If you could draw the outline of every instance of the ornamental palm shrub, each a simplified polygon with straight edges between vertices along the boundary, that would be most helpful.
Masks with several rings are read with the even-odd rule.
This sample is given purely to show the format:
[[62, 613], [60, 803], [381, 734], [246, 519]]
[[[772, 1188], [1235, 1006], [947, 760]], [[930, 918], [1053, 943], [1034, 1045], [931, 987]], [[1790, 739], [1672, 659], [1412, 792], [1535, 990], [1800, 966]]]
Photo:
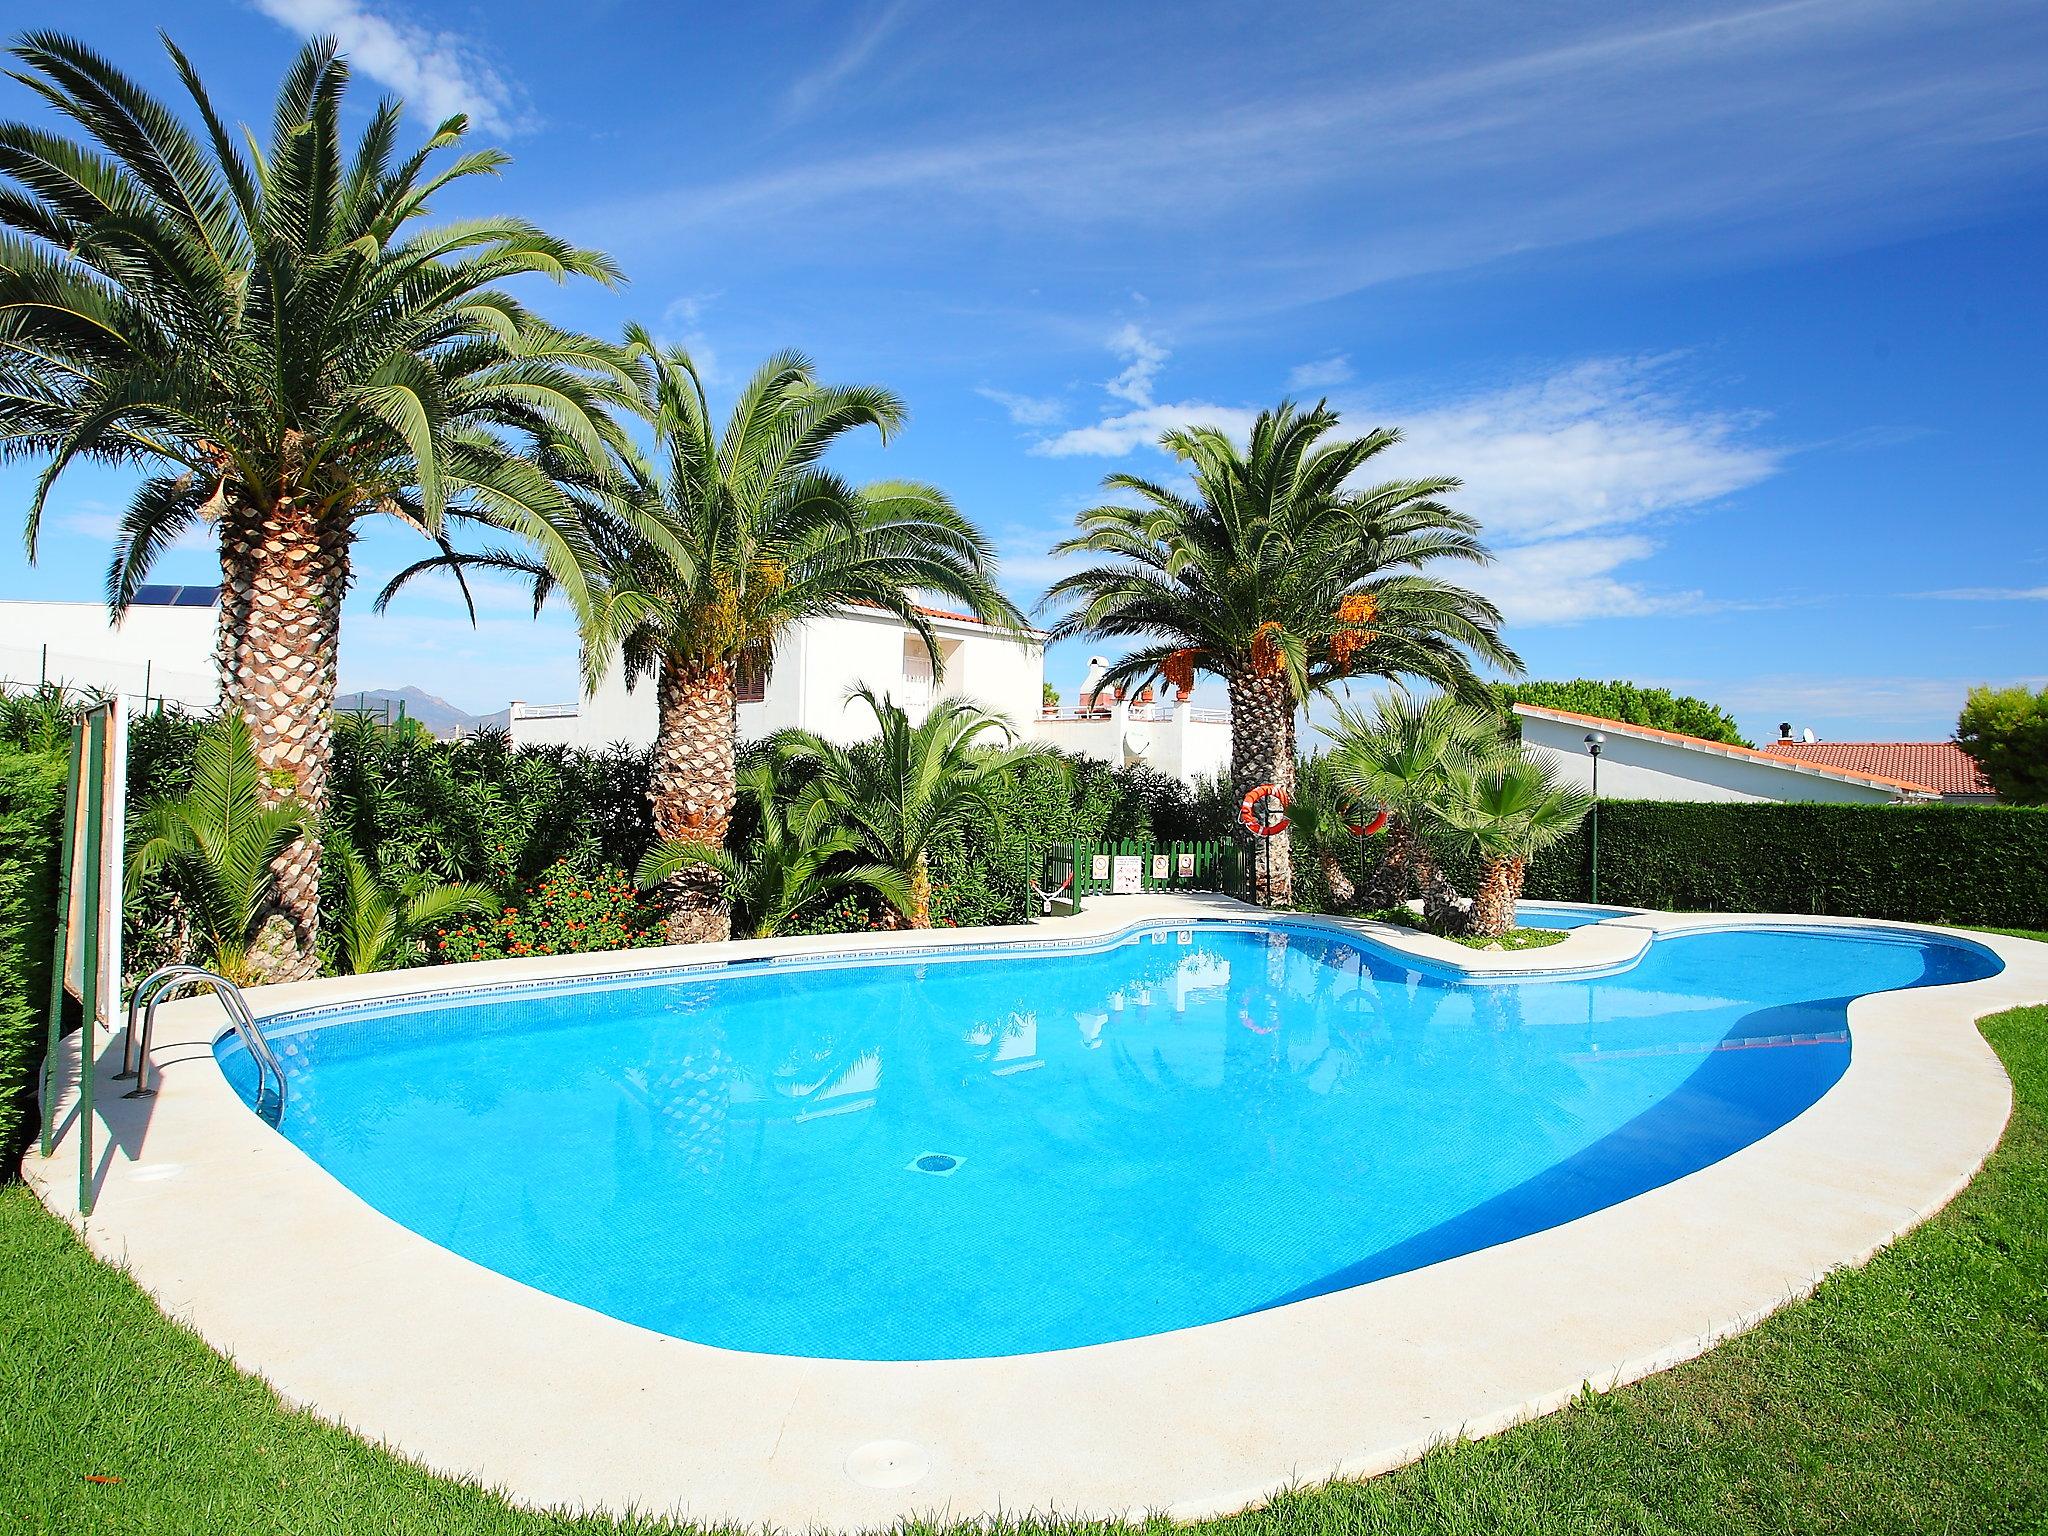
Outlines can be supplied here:
[[265, 896], [283, 917], [247, 964], [266, 980], [309, 975], [316, 963], [321, 852], [318, 825], [328, 806], [339, 624], [356, 539], [366, 518], [389, 517], [443, 548], [462, 525], [482, 524], [544, 548], [572, 586], [587, 554], [567, 482], [601, 472], [624, 436], [606, 408], [631, 396], [631, 369], [613, 347], [548, 326], [501, 286], [520, 277], [617, 279], [611, 262], [511, 217], [426, 223], [437, 195], [507, 164], [497, 150], [464, 150], [465, 118], [443, 121], [416, 153], [400, 153], [402, 106], [386, 98], [351, 143], [341, 129], [349, 70], [330, 39], [308, 43], [278, 88], [267, 149], [229, 130], [185, 54], [165, 43], [186, 98], [189, 120], [81, 43], [41, 31], [15, 45], [16, 77], [81, 133], [77, 138], [25, 122], [0, 125], [0, 455], [43, 461], [25, 515], [31, 559], [48, 494], [67, 468], [83, 460], [143, 471], [116, 538], [107, 591], [118, 616], [173, 540], [199, 526], [219, 545], [222, 574], [218, 650], [223, 706], [248, 724], [262, 805], [300, 804], [311, 814], [281, 849]]
[[[939, 646], [921, 595], [945, 596], [986, 621], [1022, 626], [1023, 619], [995, 585], [993, 547], [937, 487], [901, 479], [854, 485], [823, 465], [830, 448], [849, 433], [872, 428], [885, 443], [906, 420], [902, 401], [881, 387], [821, 384], [809, 359], [791, 351], [770, 356], [742, 389], [722, 428], [714, 421], [697, 364], [683, 349], [659, 350], [642, 328], [627, 331], [628, 352], [648, 369], [638, 408], [653, 429], [653, 451], [620, 453], [619, 484], [593, 484], [585, 503], [589, 537], [602, 556], [587, 587], [567, 591], [583, 629], [585, 678], [594, 686], [617, 660], [629, 685], [651, 678], [659, 707], [647, 785], [655, 836], [663, 842], [691, 841], [713, 851], [723, 845], [736, 804], [737, 682], [742, 665], [768, 674], [780, 643], [802, 622], [855, 604], [890, 613], [914, 631], [939, 667]], [[663, 887], [672, 941], [720, 939], [731, 931], [721, 878], [713, 862], [678, 863]], [[494, 553], [464, 562], [530, 573], [541, 597], [562, 579], [552, 560]]]
[[806, 731], [787, 731], [774, 738], [777, 755], [819, 791], [837, 824], [850, 832], [863, 858], [901, 874], [908, 892], [902, 912], [909, 928], [922, 929], [933, 926], [931, 852], [936, 841], [977, 819], [1002, 828], [1001, 784], [1026, 764], [1058, 761], [1044, 744], [1017, 742], [1008, 720], [960, 699], [942, 699], [914, 726], [902, 708], [863, 685], [852, 693], [876, 716], [878, 737], [848, 748]]
[[1463, 929], [1474, 936], [1499, 937], [1512, 930], [1530, 859], [1574, 833], [1591, 808], [1591, 796], [1563, 782], [1547, 767], [1523, 756], [1491, 768], [1454, 767], [1445, 777], [1431, 812], [1442, 837], [1478, 858], [1479, 874]]
[[739, 771], [739, 791], [752, 813], [754, 832], [736, 852], [723, 846], [712, 848], [692, 839], [675, 839], [653, 847], [635, 875], [642, 889], [660, 885], [684, 869], [709, 868], [721, 878], [734, 933], [747, 937], [773, 937], [786, 930], [799, 915], [863, 891], [906, 913], [913, 903], [910, 883], [899, 869], [858, 858], [859, 840], [851, 829], [833, 824], [833, 804], [821, 784], [812, 781], [788, 793], [778, 781], [776, 759], [762, 754]]
[[[1188, 471], [1193, 493], [1132, 475], [1112, 474], [1103, 484], [1131, 499], [1081, 513], [1077, 533], [1054, 551], [1100, 558], [1052, 585], [1045, 602], [1061, 611], [1050, 637], [1126, 640], [1134, 645], [1103, 677], [1101, 686], [1134, 685], [1159, 676], [1186, 691], [1199, 671], [1222, 677], [1231, 703], [1231, 788], [1239, 797], [1264, 781], [1293, 793], [1297, 712], [1311, 696], [1351, 677], [1416, 678], [1468, 698], [1482, 696], [1474, 663], [1518, 670], [1519, 661], [1500, 636], [1501, 616], [1492, 602], [1430, 573], [1448, 563], [1484, 564], [1491, 559], [1473, 519], [1444, 503], [1459, 482], [1446, 477], [1393, 481], [1352, 489], [1348, 483], [1400, 437], [1391, 429], [1325, 442], [1340, 420], [1325, 404], [1305, 411], [1285, 402], [1259, 416], [1242, 451], [1222, 431], [1204, 426], [1167, 432], [1160, 443]], [[1289, 836], [1282, 831], [1256, 866], [1260, 899], [1285, 904], [1292, 898]]]
[[208, 728], [197, 741], [191, 788], [178, 798], [161, 801], [138, 814], [127, 871], [128, 901], [158, 873], [169, 875], [189, 917], [190, 940], [202, 963], [231, 981], [245, 984], [259, 979], [252, 959], [266, 928], [288, 921], [271, 905], [278, 853], [310, 828], [310, 814], [293, 799], [277, 800], [266, 784], [247, 722], [232, 712]]
[[1331, 905], [1341, 911], [1356, 901], [1357, 888], [1345, 864], [1355, 860], [1360, 833], [1354, 831], [1370, 813], [1361, 811], [1342, 783], [1328, 755], [1304, 757], [1296, 765], [1294, 794], [1288, 809], [1293, 850], [1313, 861], [1317, 878]]
[[382, 876], [358, 851], [342, 839], [330, 836], [327, 846], [340, 877], [341, 903], [329, 921], [338, 973], [363, 974], [415, 964], [426, 957], [427, 937], [457, 917], [486, 911], [496, 905], [495, 892], [477, 884], [440, 884], [417, 872]]
[[1382, 907], [1402, 903], [1419, 890], [1440, 912], [1450, 892], [1430, 837], [1453, 774], [1478, 774], [1516, 760], [1520, 748], [1507, 737], [1501, 719], [1487, 707], [1470, 705], [1443, 694], [1420, 698], [1398, 691], [1382, 696], [1369, 709], [1341, 706], [1328, 732], [1333, 742], [1327, 761], [1332, 783], [1358, 805], [1378, 805], [1389, 813], [1380, 885], [1371, 904]]

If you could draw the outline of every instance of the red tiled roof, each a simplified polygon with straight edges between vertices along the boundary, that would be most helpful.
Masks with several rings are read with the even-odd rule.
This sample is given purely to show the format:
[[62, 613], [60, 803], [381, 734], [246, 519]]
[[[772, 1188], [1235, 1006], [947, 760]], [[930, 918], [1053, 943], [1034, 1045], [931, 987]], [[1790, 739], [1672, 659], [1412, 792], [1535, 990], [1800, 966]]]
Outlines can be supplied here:
[[1928, 785], [1944, 795], [1993, 795], [1993, 789], [1976, 764], [1954, 741], [1928, 742], [1806, 742], [1778, 740], [1765, 749], [1772, 755], [1814, 765], [1877, 774]]
[[1865, 770], [1817, 762], [1801, 762], [1766, 752], [1685, 734], [1544, 706], [1517, 703], [1512, 706], [1516, 714], [1597, 727], [1604, 731], [1680, 745], [1725, 756], [1769, 763], [1780, 768], [1795, 768], [1833, 778], [1866, 782], [1916, 795], [1928, 796], [1941, 793], [1928, 783]]
[[[928, 617], [953, 621], [1010, 632], [1005, 626], [995, 625], [972, 614], [942, 609], [919, 604], [911, 604], [914, 610]], [[866, 609], [889, 612], [879, 604], [859, 600], [850, 606]], [[1014, 633], [1037, 636], [1045, 633], [1027, 625]]]

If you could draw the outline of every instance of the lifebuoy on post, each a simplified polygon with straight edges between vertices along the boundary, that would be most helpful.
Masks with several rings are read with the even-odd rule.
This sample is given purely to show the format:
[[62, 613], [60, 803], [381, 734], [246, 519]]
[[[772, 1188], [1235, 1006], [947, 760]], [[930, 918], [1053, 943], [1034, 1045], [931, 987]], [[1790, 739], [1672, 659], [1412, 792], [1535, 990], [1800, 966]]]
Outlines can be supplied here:
[[1347, 822], [1349, 830], [1356, 836], [1369, 836], [1382, 832], [1388, 824], [1389, 814], [1384, 806], [1380, 806], [1369, 820], [1363, 823]]
[[[1253, 836], [1270, 837], [1286, 830], [1291, 825], [1285, 811], [1291, 800], [1285, 790], [1272, 783], [1264, 783], [1256, 786], [1243, 797], [1240, 809], [1240, 821]], [[1276, 813], [1269, 819], [1267, 812], [1267, 801], [1276, 802]]]

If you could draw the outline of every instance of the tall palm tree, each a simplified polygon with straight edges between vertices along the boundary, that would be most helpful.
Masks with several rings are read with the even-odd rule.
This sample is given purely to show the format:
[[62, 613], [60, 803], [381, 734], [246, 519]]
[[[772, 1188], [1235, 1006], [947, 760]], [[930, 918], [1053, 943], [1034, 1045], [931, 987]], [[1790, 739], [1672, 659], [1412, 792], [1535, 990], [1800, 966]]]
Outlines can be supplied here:
[[1590, 810], [1591, 796], [1559, 780], [1548, 767], [1520, 756], [1491, 770], [1460, 769], [1452, 773], [1434, 813], [1449, 837], [1480, 857], [1480, 872], [1465, 924], [1467, 933], [1496, 938], [1511, 931], [1529, 860], [1576, 829]]
[[452, 529], [474, 520], [541, 543], [571, 572], [580, 538], [572, 504], [530, 448], [598, 465], [624, 436], [604, 408], [635, 393], [615, 348], [546, 325], [499, 286], [524, 275], [616, 281], [612, 263], [511, 217], [426, 224], [431, 200], [453, 184], [497, 172], [507, 161], [497, 150], [461, 151], [467, 121], [450, 117], [413, 153], [400, 153], [401, 104], [386, 98], [351, 145], [340, 127], [348, 70], [330, 39], [308, 43], [282, 80], [267, 150], [226, 127], [186, 55], [166, 42], [197, 127], [78, 41], [34, 32], [14, 46], [18, 78], [83, 132], [80, 139], [21, 122], [0, 126], [0, 456], [44, 460], [26, 515], [31, 560], [45, 503], [63, 472], [81, 460], [135, 468], [143, 475], [123, 518], [107, 582], [117, 619], [163, 550], [196, 525], [219, 543], [222, 577], [217, 656], [225, 706], [249, 723], [267, 802], [299, 801], [313, 818], [280, 856], [273, 896], [287, 919], [251, 969], [272, 979], [309, 974], [315, 964], [321, 848], [316, 827], [327, 802], [338, 629], [356, 535], [365, 518], [385, 515], [447, 548]]
[[252, 962], [265, 929], [284, 920], [270, 909], [278, 853], [309, 828], [309, 816], [300, 804], [267, 796], [250, 729], [240, 715], [230, 713], [206, 729], [195, 744], [193, 784], [182, 797], [157, 803], [138, 818], [139, 841], [128, 862], [127, 889], [131, 897], [150, 876], [168, 868], [192, 914], [191, 925], [203, 962], [234, 983], [255, 980]]
[[[1192, 495], [1141, 477], [1113, 473], [1104, 484], [1135, 503], [1100, 506], [1079, 515], [1077, 533], [1054, 552], [1106, 557], [1054, 583], [1045, 602], [1064, 607], [1050, 638], [1092, 636], [1138, 642], [1104, 677], [1106, 686], [1164, 677], [1185, 693], [1198, 671], [1221, 676], [1228, 690], [1232, 738], [1231, 783], [1239, 796], [1268, 781], [1291, 793], [1296, 755], [1296, 711], [1315, 693], [1354, 677], [1416, 678], [1468, 697], [1480, 693], [1474, 662], [1516, 670], [1520, 662], [1500, 637], [1501, 614], [1486, 598], [1426, 573], [1441, 562], [1486, 563], [1490, 558], [1473, 520], [1442, 501], [1459, 483], [1447, 478], [1395, 480], [1351, 490], [1347, 483], [1400, 437], [1390, 429], [1323, 443], [1339, 422], [1326, 404], [1304, 411], [1287, 402], [1257, 417], [1244, 452], [1217, 428], [1168, 431], [1160, 441], [1193, 479]], [[1292, 897], [1288, 836], [1282, 832], [1259, 862], [1259, 898], [1284, 903]]]
[[776, 759], [764, 753], [738, 772], [740, 793], [753, 803], [758, 816], [758, 832], [739, 853], [686, 838], [656, 844], [643, 859], [636, 876], [643, 889], [661, 884], [685, 870], [708, 868], [722, 879], [735, 933], [749, 937], [774, 937], [804, 909], [854, 889], [872, 890], [901, 912], [911, 907], [910, 885], [899, 870], [878, 863], [854, 861], [860, 842], [851, 830], [833, 824], [833, 805], [818, 784], [807, 784], [790, 795], [778, 781]]
[[1517, 752], [1492, 709], [1440, 694], [1420, 699], [1398, 690], [1380, 698], [1369, 711], [1341, 706], [1327, 732], [1333, 743], [1327, 759], [1332, 780], [1356, 802], [1381, 805], [1389, 814], [1380, 884], [1373, 894], [1374, 906], [1402, 903], [1419, 890], [1431, 907], [1441, 910], [1451, 893], [1443, 878], [1427, 835], [1436, 828], [1435, 808], [1444, 801], [1453, 775], [1481, 773], [1505, 765]]
[[[661, 350], [636, 326], [626, 333], [630, 352], [650, 365], [640, 408], [655, 433], [652, 458], [629, 457], [623, 506], [631, 520], [604, 523], [607, 558], [581, 607], [586, 678], [593, 687], [617, 659], [629, 684], [652, 675], [659, 709], [649, 788], [657, 839], [721, 846], [736, 800], [737, 673], [744, 664], [766, 677], [780, 643], [802, 622], [855, 604], [892, 614], [916, 634], [939, 668], [939, 644], [921, 595], [949, 597], [986, 621], [1023, 627], [1023, 617], [996, 586], [992, 546], [937, 487], [901, 479], [853, 485], [821, 463], [831, 446], [851, 432], [870, 427], [886, 442], [906, 419], [902, 401], [883, 388], [821, 384], [809, 360], [791, 351], [770, 356], [741, 390], [721, 432], [714, 422], [698, 366], [683, 349]], [[669, 879], [669, 938], [675, 942], [724, 938], [730, 923], [714, 866], [679, 864]], [[530, 570], [544, 588], [553, 574], [538, 564]]]
[[910, 928], [923, 929], [932, 925], [932, 889], [928, 852], [935, 840], [975, 819], [1001, 828], [1002, 820], [996, 790], [1000, 781], [1024, 762], [1055, 756], [1046, 744], [1017, 742], [1008, 720], [959, 699], [939, 700], [915, 726], [903, 709], [863, 685], [852, 693], [876, 715], [878, 737], [847, 748], [810, 732], [786, 731], [774, 740], [781, 759], [808, 771], [839, 824], [852, 833], [863, 856], [902, 874], [909, 890], [904, 914]]
[[1302, 758], [1296, 765], [1293, 799], [1289, 810], [1291, 851], [1315, 860], [1332, 905], [1341, 910], [1350, 906], [1356, 898], [1356, 885], [1343, 867], [1342, 855], [1357, 836], [1351, 829], [1359, 814], [1355, 803], [1338, 778], [1328, 754]]

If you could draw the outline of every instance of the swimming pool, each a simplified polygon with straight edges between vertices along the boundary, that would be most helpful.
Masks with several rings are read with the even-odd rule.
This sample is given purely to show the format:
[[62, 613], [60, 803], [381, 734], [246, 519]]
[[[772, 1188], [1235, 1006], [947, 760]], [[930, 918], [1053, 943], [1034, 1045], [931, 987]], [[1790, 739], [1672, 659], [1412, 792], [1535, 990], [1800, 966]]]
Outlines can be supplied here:
[[[1327, 928], [1231, 922], [1152, 928], [1097, 945], [820, 962], [775, 961], [622, 983], [555, 985], [331, 1012], [275, 1026], [293, 1090], [281, 1131], [360, 1197], [420, 1235], [532, 1286], [682, 1339], [765, 1353], [895, 1361], [1014, 1354], [1155, 1333], [1261, 1310], [1421, 1266], [1567, 1221], [1704, 1167], [1791, 1119], [1832, 1086], [1848, 1063], [1847, 1002], [1862, 993], [1988, 977], [2000, 963], [1968, 942], [1866, 929], [1723, 930], [1658, 938], [1633, 966], [1595, 976], [1467, 979]], [[216, 1051], [245, 1097], [254, 1078], [237, 1044]]]
[[1614, 918], [1633, 915], [1631, 909], [1524, 901], [1516, 905], [1516, 920], [1519, 926], [1532, 928], [1569, 930]]

